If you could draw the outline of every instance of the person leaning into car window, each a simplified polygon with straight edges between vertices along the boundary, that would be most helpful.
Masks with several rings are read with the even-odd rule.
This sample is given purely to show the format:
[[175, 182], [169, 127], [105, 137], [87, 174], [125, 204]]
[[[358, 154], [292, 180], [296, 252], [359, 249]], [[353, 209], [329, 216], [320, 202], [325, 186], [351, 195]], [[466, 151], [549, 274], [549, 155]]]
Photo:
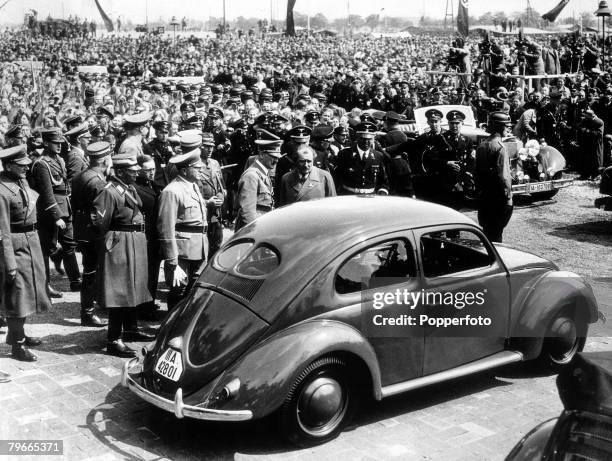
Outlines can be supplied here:
[[480, 198], [478, 208], [478, 221], [489, 240], [496, 242], [502, 242], [502, 236], [503, 230], [510, 220], [513, 210], [509, 157], [506, 148], [502, 142], [502, 138], [506, 136], [511, 126], [510, 116], [503, 112], [494, 112], [490, 114], [488, 129], [491, 135], [479, 145], [476, 151], [476, 163], [475, 176], [476, 186], [480, 193]]

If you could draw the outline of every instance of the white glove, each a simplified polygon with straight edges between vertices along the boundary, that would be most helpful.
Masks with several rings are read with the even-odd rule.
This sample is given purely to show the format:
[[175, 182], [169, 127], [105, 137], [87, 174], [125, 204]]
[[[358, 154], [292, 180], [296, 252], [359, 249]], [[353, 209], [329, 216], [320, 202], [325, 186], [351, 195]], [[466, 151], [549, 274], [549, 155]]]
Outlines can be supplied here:
[[184, 282], [185, 282], [187, 278], [187, 274], [183, 271], [181, 267], [177, 265], [174, 270], [173, 277], [173, 282], [172, 286], [179, 286]]

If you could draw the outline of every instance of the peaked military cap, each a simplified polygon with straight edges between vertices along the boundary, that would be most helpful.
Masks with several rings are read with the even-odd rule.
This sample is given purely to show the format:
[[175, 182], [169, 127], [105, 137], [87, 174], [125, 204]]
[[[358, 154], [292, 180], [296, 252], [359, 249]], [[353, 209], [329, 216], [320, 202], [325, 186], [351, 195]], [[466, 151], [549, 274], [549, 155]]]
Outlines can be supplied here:
[[21, 165], [28, 165], [32, 163], [32, 162], [27, 155], [26, 149], [27, 151], [26, 145], [20, 145], [5, 149], [0, 150], [0, 160], [5, 163], [12, 162]]

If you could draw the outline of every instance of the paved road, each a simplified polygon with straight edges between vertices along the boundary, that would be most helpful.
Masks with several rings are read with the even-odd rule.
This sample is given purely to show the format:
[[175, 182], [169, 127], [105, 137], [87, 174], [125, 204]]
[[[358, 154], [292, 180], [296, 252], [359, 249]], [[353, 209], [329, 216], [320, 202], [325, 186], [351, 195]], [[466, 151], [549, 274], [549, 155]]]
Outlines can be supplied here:
[[[55, 303], [53, 311], [33, 319], [30, 332], [44, 337], [45, 345], [40, 351], [40, 361], [34, 364], [17, 363], [8, 357], [8, 346], [0, 344], [0, 369], [14, 374], [13, 382], [0, 385], [0, 439], [60, 439], [64, 441], [66, 460], [242, 459], [261, 460], [373, 460], [377, 459], [488, 460], [502, 459], [521, 436], [538, 422], [559, 415], [561, 408], [553, 376], [543, 374], [531, 366], [517, 365], [421, 390], [378, 403], [364, 402], [355, 423], [337, 439], [323, 446], [299, 451], [280, 440], [271, 421], [231, 425], [179, 420], [131, 397], [118, 383], [122, 360], [103, 354], [105, 331], [79, 326], [77, 294], [67, 293], [63, 302]], [[559, 193], [554, 201], [517, 207], [506, 234], [507, 243], [552, 259], [561, 267], [582, 274], [592, 279], [600, 306], [608, 318], [612, 318], [612, 267], [609, 263], [612, 244], [612, 215], [592, 208], [592, 199], [598, 195], [594, 184], [582, 182]], [[587, 342], [587, 350], [612, 350], [612, 328], [609, 324], [592, 327], [593, 336]], [[56, 282], [66, 290], [66, 282]]]

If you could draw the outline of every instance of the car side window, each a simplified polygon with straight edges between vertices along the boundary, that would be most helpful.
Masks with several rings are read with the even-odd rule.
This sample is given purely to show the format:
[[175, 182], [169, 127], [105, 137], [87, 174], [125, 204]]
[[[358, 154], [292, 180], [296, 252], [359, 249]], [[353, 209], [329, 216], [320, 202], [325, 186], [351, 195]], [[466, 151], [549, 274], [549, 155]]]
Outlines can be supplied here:
[[427, 233], [423, 235], [420, 242], [424, 276], [429, 278], [443, 276], [464, 271], [491, 266], [495, 259], [494, 255], [490, 253], [484, 241], [478, 234], [469, 230], [458, 229]]
[[338, 293], [343, 294], [353, 293], [365, 289], [384, 286], [396, 283], [392, 278], [405, 278], [416, 277], [416, 264], [412, 247], [408, 241], [397, 239], [374, 245], [353, 255], [345, 261], [336, 273], [335, 282], [335, 288]]

